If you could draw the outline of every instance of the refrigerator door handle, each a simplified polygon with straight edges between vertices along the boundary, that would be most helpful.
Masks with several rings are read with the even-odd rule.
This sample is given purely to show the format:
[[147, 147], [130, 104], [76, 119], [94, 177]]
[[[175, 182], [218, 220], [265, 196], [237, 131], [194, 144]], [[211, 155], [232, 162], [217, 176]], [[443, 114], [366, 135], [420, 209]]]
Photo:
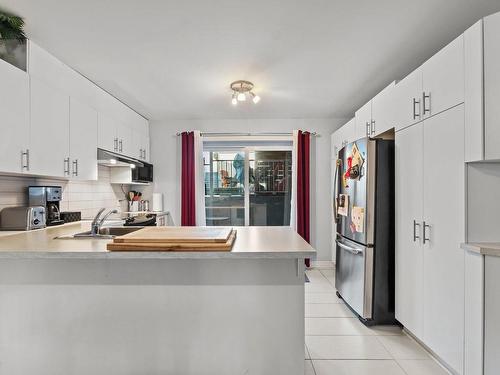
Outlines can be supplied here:
[[358, 248], [351, 247], [344, 244], [337, 240], [336, 241], [336, 242], [339, 246], [341, 248], [348, 251], [349, 252], [356, 255], [359, 254], [363, 253], [363, 250]]
[[341, 164], [341, 159], [337, 159], [336, 161], [336, 165], [334, 179], [334, 188], [333, 192], [334, 206], [333, 204], [334, 210], [333, 216], [334, 218], [334, 222], [337, 223], [339, 218], [338, 211], [337, 202], [337, 198], [338, 190], [337, 192], [338, 178], [339, 172]]

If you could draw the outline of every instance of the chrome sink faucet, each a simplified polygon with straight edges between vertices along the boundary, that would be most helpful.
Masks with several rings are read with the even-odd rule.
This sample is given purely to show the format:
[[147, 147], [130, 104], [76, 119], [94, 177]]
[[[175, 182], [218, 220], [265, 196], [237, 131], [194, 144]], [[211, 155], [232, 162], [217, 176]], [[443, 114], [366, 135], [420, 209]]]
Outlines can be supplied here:
[[105, 208], [103, 208], [98, 211], [91, 224], [91, 235], [95, 236], [99, 234], [101, 228], [105, 221], [110, 215], [118, 213], [118, 210], [114, 209], [105, 214], [101, 220], [100, 218], [102, 214], [105, 210]]

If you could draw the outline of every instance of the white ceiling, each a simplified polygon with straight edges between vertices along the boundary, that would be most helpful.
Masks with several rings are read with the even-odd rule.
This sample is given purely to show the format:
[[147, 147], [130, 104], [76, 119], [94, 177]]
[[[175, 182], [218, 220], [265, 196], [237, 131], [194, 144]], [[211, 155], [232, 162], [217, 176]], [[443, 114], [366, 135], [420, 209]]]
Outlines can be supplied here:
[[[500, 10], [500, 0], [273, 0], [163, 0], [2, 0], [0, 6], [25, 18], [28, 36], [62, 60], [150, 119], [211, 118], [308, 118], [351, 117], [354, 111], [391, 81], [403, 77], [481, 17]], [[235, 108], [230, 103], [229, 82], [239, 79], [252, 80], [262, 100], [257, 106], [248, 102]]]

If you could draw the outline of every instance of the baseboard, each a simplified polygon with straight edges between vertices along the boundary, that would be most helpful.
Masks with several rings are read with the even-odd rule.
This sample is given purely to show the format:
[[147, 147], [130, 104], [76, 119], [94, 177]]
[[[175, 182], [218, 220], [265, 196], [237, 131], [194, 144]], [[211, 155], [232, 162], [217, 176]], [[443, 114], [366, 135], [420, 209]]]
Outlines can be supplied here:
[[311, 261], [311, 268], [326, 269], [334, 269], [335, 267], [335, 266], [334, 262], [330, 261]]
[[423, 347], [424, 349], [436, 363], [451, 375], [458, 375], [458, 373], [448, 366], [446, 362], [443, 360], [433, 351], [410, 331], [405, 327], [403, 327], [403, 331], [406, 335], [410, 337]]

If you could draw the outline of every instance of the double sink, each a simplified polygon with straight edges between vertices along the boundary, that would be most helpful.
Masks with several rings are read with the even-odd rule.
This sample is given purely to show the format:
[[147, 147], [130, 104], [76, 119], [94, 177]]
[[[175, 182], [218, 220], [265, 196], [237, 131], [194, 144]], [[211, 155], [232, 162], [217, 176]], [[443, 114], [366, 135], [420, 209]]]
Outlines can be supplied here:
[[56, 239], [112, 239], [117, 236], [121, 236], [130, 233], [134, 232], [145, 227], [142, 226], [117, 226], [115, 227], [105, 227], [99, 228], [99, 231], [95, 234], [90, 231], [82, 232], [74, 234], [69, 235], [65, 235], [56, 237]]

